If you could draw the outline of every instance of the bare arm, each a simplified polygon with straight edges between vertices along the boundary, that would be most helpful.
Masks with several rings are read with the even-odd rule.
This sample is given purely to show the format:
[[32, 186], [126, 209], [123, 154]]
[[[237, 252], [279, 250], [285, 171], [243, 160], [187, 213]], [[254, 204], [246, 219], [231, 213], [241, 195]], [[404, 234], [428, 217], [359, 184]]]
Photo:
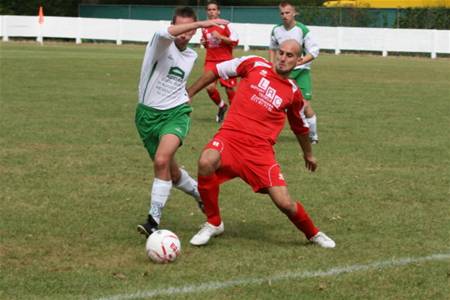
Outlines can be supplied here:
[[236, 41], [235, 41], [230, 38], [220, 34], [216, 31], [213, 31], [212, 34], [215, 38], [219, 39], [225, 43], [225, 44], [230, 45], [234, 43], [236, 43]]
[[269, 60], [273, 65], [275, 62], [276, 50], [269, 49]]
[[296, 135], [298, 141], [300, 146], [301, 146], [305, 163], [305, 166], [309, 171], [314, 172], [317, 168], [317, 162], [314, 156], [313, 156], [311, 143], [310, 143], [308, 135]]
[[222, 19], [216, 19], [212, 20], [207, 20], [194, 22], [190, 23], [178, 24], [172, 25], [168, 27], [168, 33], [173, 36], [176, 36], [186, 32], [200, 28], [206, 28], [212, 26], [225, 25], [229, 23], [229, 21]]
[[196, 95], [199, 91], [211, 83], [218, 79], [218, 76], [210, 70], [208, 70], [192, 85], [187, 89], [189, 97], [190, 98], [191, 98]]
[[296, 65], [302, 65], [308, 63], [313, 60], [315, 59], [315, 57], [308, 53], [309, 54], [304, 55], [306, 56], [301, 57], [301, 61]]

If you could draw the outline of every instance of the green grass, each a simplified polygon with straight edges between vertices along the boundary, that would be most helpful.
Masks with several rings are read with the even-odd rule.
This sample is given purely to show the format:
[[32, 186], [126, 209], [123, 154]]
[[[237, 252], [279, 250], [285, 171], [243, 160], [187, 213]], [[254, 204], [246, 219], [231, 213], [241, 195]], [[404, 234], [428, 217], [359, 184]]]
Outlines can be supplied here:
[[[204, 219], [191, 199], [175, 189], [164, 212], [162, 226], [175, 232], [181, 237], [183, 254], [174, 264], [156, 265], [147, 260], [144, 250], [144, 239], [135, 232], [135, 225], [144, 220], [148, 207], [148, 194], [153, 174], [151, 164], [134, 128], [134, 111], [137, 99], [137, 87], [144, 46], [44, 44], [10, 42], [0, 44], [1, 65], [0, 144], [0, 299], [87, 299], [205, 283], [271, 277], [281, 274], [311, 272], [409, 257], [413, 258], [450, 253], [450, 60], [421, 58], [323, 54], [314, 64], [314, 108], [318, 114], [321, 143], [314, 148], [320, 167], [315, 174], [306, 173], [295, 137], [285, 128], [275, 149], [292, 195], [301, 200], [318, 226], [337, 241], [337, 249], [327, 250], [312, 246], [274, 206], [266, 196], [255, 194], [240, 180], [231, 181], [221, 187], [221, 205], [227, 232], [203, 248], [191, 247], [188, 242]], [[162, 299], [448, 299], [449, 291], [450, 263], [448, 259], [311, 278], [300, 278], [236, 286], [210, 291], [155, 297]], [[198, 154], [217, 129], [214, 119], [216, 109], [203, 91], [194, 100], [193, 126], [185, 144], [177, 154], [177, 160], [195, 175]], [[200, 49], [200, 57], [190, 80], [197, 78], [202, 70], [203, 53]], [[267, 52], [253, 51], [261, 56]]]

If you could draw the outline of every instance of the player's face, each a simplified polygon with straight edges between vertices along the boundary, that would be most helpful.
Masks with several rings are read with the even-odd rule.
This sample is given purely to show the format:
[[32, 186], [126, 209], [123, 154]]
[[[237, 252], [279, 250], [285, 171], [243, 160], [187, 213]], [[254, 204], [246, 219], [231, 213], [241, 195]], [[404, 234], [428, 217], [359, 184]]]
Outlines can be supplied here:
[[279, 7], [280, 12], [280, 16], [285, 26], [290, 26], [294, 24], [295, 22], [295, 18], [296, 12], [294, 7], [290, 5], [286, 5], [283, 7]]
[[[176, 45], [179, 49], [184, 49], [188, 46], [187, 45], [196, 32], [196, 30], [193, 30], [186, 32], [176, 36], [175, 41], [174, 41]], [[196, 21], [193, 18], [189, 17], [183, 17], [177, 16], [175, 20], [175, 25], [181, 24], [192, 23]]]
[[284, 77], [288, 77], [289, 73], [294, 69], [298, 62], [300, 57], [299, 52], [300, 51], [298, 43], [292, 42], [286, 42], [281, 44], [277, 52], [276, 57], [275, 67], [278, 74]]
[[219, 17], [220, 13], [220, 11], [217, 5], [215, 4], [209, 4], [207, 7], [207, 15], [208, 19], [215, 19]]

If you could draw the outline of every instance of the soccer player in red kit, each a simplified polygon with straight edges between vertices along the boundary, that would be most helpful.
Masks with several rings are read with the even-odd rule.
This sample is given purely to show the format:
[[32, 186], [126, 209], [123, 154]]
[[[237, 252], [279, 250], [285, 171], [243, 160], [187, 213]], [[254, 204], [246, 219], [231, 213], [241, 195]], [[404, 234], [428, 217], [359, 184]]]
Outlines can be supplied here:
[[[229, 25], [215, 26], [202, 29], [202, 34], [201, 43], [206, 49], [206, 54], [204, 70], [213, 70], [216, 64], [233, 58], [232, 52], [234, 47], [236, 47], [238, 43], [238, 35]], [[218, 107], [218, 112], [216, 116], [216, 122], [221, 123], [223, 120], [228, 107], [228, 105], [223, 101], [217, 88], [217, 80], [205, 87], [210, 98]], [[225, 89], [228, 99], [230, 105], [235, 94], [234, 88], [236, 84], [236, 79], [232, 78], [228, 79], [219, 78], [221, 84]], [[207, 16], [209, 20], [218, 19], [220, 15], [220, 9], [219, 5], [216, 1], [212, 0], [206, 5]]]
[[217, 65], [215, 69], [204, 73], [188, 90], [189, 97], [193, 96], [204, 87], [218, 78], [242, 77], [240, 83], [227, 117], [218, 132], [203, 150], [198, 163], [198, 187], [204, 206], [207, 221], [199, 232], [191, 239], [190, 243], [197, 246], [207, 244], [211, 237], [221, 234], [224, 230], [218, 203], [219, 188], [220, 184], [235, 177], [239, 177], [252, 187], [255, 192], [268, 193], [273, 202], [310, 241], [324, 248], [335, 248], [335, 242], [316, 227], [300, 202], [295, 202], [291, 199], [284, 179], [274, 154], [273, 145], [284, 126], [286, 115], [291, 129], [296, 136], [302, 150], [306, 168], [310, 171], [315, 171], [317, 167], [308, 135], [309, 131], [303, 114], [304, 102], [301, 92], [294, 82], [288, 78], [291, 71], [301, 59], [301, 45], [295, 40], [285, 40], [280, 46], [276, 53], [275, 70], [267, 60], [256, 56], [249, 56], [230, 60]]

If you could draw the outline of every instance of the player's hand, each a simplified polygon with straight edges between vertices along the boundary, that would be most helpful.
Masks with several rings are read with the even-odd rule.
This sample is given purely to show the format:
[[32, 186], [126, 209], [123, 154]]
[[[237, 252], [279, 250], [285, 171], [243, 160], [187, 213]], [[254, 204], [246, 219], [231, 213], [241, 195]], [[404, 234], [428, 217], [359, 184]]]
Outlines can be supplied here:
[[313, 155], [306, 155], [304, 156], [305, 166], [309, 171], [314, 172], [317, 168], [317, 162]]
[[224, 19], [221, 19], [217, 18], [219, 19], [215, 19], [200, 21], [202, 22], [201, 27], [208, 27], [215, 26], [226, 25], [230, 23], [229, 21]]
[[222, 39], [222, 35], [221, 35], [216, 31], [215, 30], [211, 33], [213, 37], [219, 40], [220, 40]]

